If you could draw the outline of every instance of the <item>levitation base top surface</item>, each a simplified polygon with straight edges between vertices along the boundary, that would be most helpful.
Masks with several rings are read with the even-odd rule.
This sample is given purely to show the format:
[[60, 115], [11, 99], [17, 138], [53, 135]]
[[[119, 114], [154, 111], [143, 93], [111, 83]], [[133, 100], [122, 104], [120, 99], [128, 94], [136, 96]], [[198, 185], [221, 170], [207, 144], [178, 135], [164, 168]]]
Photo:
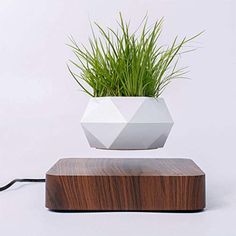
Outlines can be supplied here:
[[67, 159], [60, 159], [46, 174], [46, 207], [51, 210], [60, 211], [159, 211], [196, 211], [203, 210], [205, 206], [205, 174], [192, 160], [180, 158], [176, 159], [165, 158], [161, 159], [145, 158], [69, 158]]

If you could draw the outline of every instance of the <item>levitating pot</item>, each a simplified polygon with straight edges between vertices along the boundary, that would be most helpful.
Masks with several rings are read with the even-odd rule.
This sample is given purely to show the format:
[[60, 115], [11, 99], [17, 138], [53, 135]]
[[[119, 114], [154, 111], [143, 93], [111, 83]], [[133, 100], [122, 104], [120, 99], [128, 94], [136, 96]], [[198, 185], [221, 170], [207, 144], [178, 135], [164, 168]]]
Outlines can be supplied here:
[[162, 98], [142, 97], [97, 97], [95, 98], [91, 98], [86, 109], [81, 121], [82, 126], [90, 146], [93, 147], [103, 149], [116, 149], [120, 150], [133, 149], [154, 149], [163, 147], [169, 134], [173, 124], [173, 121], [166, 105]]

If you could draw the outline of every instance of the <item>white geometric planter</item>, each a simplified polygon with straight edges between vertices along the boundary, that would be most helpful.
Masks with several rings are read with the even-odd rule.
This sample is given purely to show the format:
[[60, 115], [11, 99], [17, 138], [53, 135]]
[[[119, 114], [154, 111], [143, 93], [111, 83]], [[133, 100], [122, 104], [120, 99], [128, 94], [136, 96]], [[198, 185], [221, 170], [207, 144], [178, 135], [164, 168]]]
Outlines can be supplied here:
[[154, 149], [163, 147], [169, 134], [173, 124], [172, 118], [164, 101], [162, 98], [142, 97], [97, 97], [95, 98], [91, 98], [86, 109], [81, 121], [82, 127], [89, 143], [91, 147], [106, 149], [132, 149], [136, 150], [139, 149]]

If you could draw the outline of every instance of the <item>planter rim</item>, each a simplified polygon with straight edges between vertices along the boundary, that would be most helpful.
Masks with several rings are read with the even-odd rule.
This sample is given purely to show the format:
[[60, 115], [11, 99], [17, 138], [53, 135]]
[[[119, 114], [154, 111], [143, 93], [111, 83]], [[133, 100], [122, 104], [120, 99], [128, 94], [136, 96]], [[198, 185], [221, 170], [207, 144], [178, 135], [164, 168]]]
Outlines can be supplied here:
[[89, 99], [99, 99], [110, 98], [114, 99], [115, 98], [124, 99], [128, 98], [137, 99], [142, 99], [146, 98], [150, 99], [154, 99], [158, 100], [159, 99], [164, 99], [161, 97], [157, 97], [141, 96], [103, 96], [99, 97], [92, 97]]

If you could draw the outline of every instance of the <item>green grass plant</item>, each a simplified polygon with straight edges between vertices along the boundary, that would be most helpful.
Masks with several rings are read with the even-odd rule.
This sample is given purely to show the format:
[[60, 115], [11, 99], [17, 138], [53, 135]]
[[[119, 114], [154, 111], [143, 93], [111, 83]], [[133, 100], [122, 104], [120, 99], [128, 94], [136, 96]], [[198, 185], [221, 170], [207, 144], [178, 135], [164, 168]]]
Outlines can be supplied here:
[[147, 16], [145, 16], [137, 30], [131, 33], [129, 23], [124, 22], [121, 13], [118, 23], [119, 28], [116, 31], [110, 28], [104, 29], [96, 23], [95, 24], [99, 31], [99, 36], [96, 36], [92, 27], [92, 38], [89, 39], [89, 47], [79, 46], [72, 36], [69, 44], [75, 55], [76, 60], [70, 60], [71, 64], [77, 72], [72, 71], [71, 66], [68, 66], [69, 72], [84, 92], [93, 97], [114, 96], [136, 96], [159, 97], [167, 86], [173, 79], [184, 78], [186, 73], [186, 68], [177, 68], [180, 56], [183, 51], [184, 46], [202, 33], [200, 33], [190, 38], [184, 38], [178, 42], [178, 37], [175, 38], [170, 46], [159, 45], [158, 40], [162, 32], [163, 18], [157, 21], [151, 26], [147, 26]]

